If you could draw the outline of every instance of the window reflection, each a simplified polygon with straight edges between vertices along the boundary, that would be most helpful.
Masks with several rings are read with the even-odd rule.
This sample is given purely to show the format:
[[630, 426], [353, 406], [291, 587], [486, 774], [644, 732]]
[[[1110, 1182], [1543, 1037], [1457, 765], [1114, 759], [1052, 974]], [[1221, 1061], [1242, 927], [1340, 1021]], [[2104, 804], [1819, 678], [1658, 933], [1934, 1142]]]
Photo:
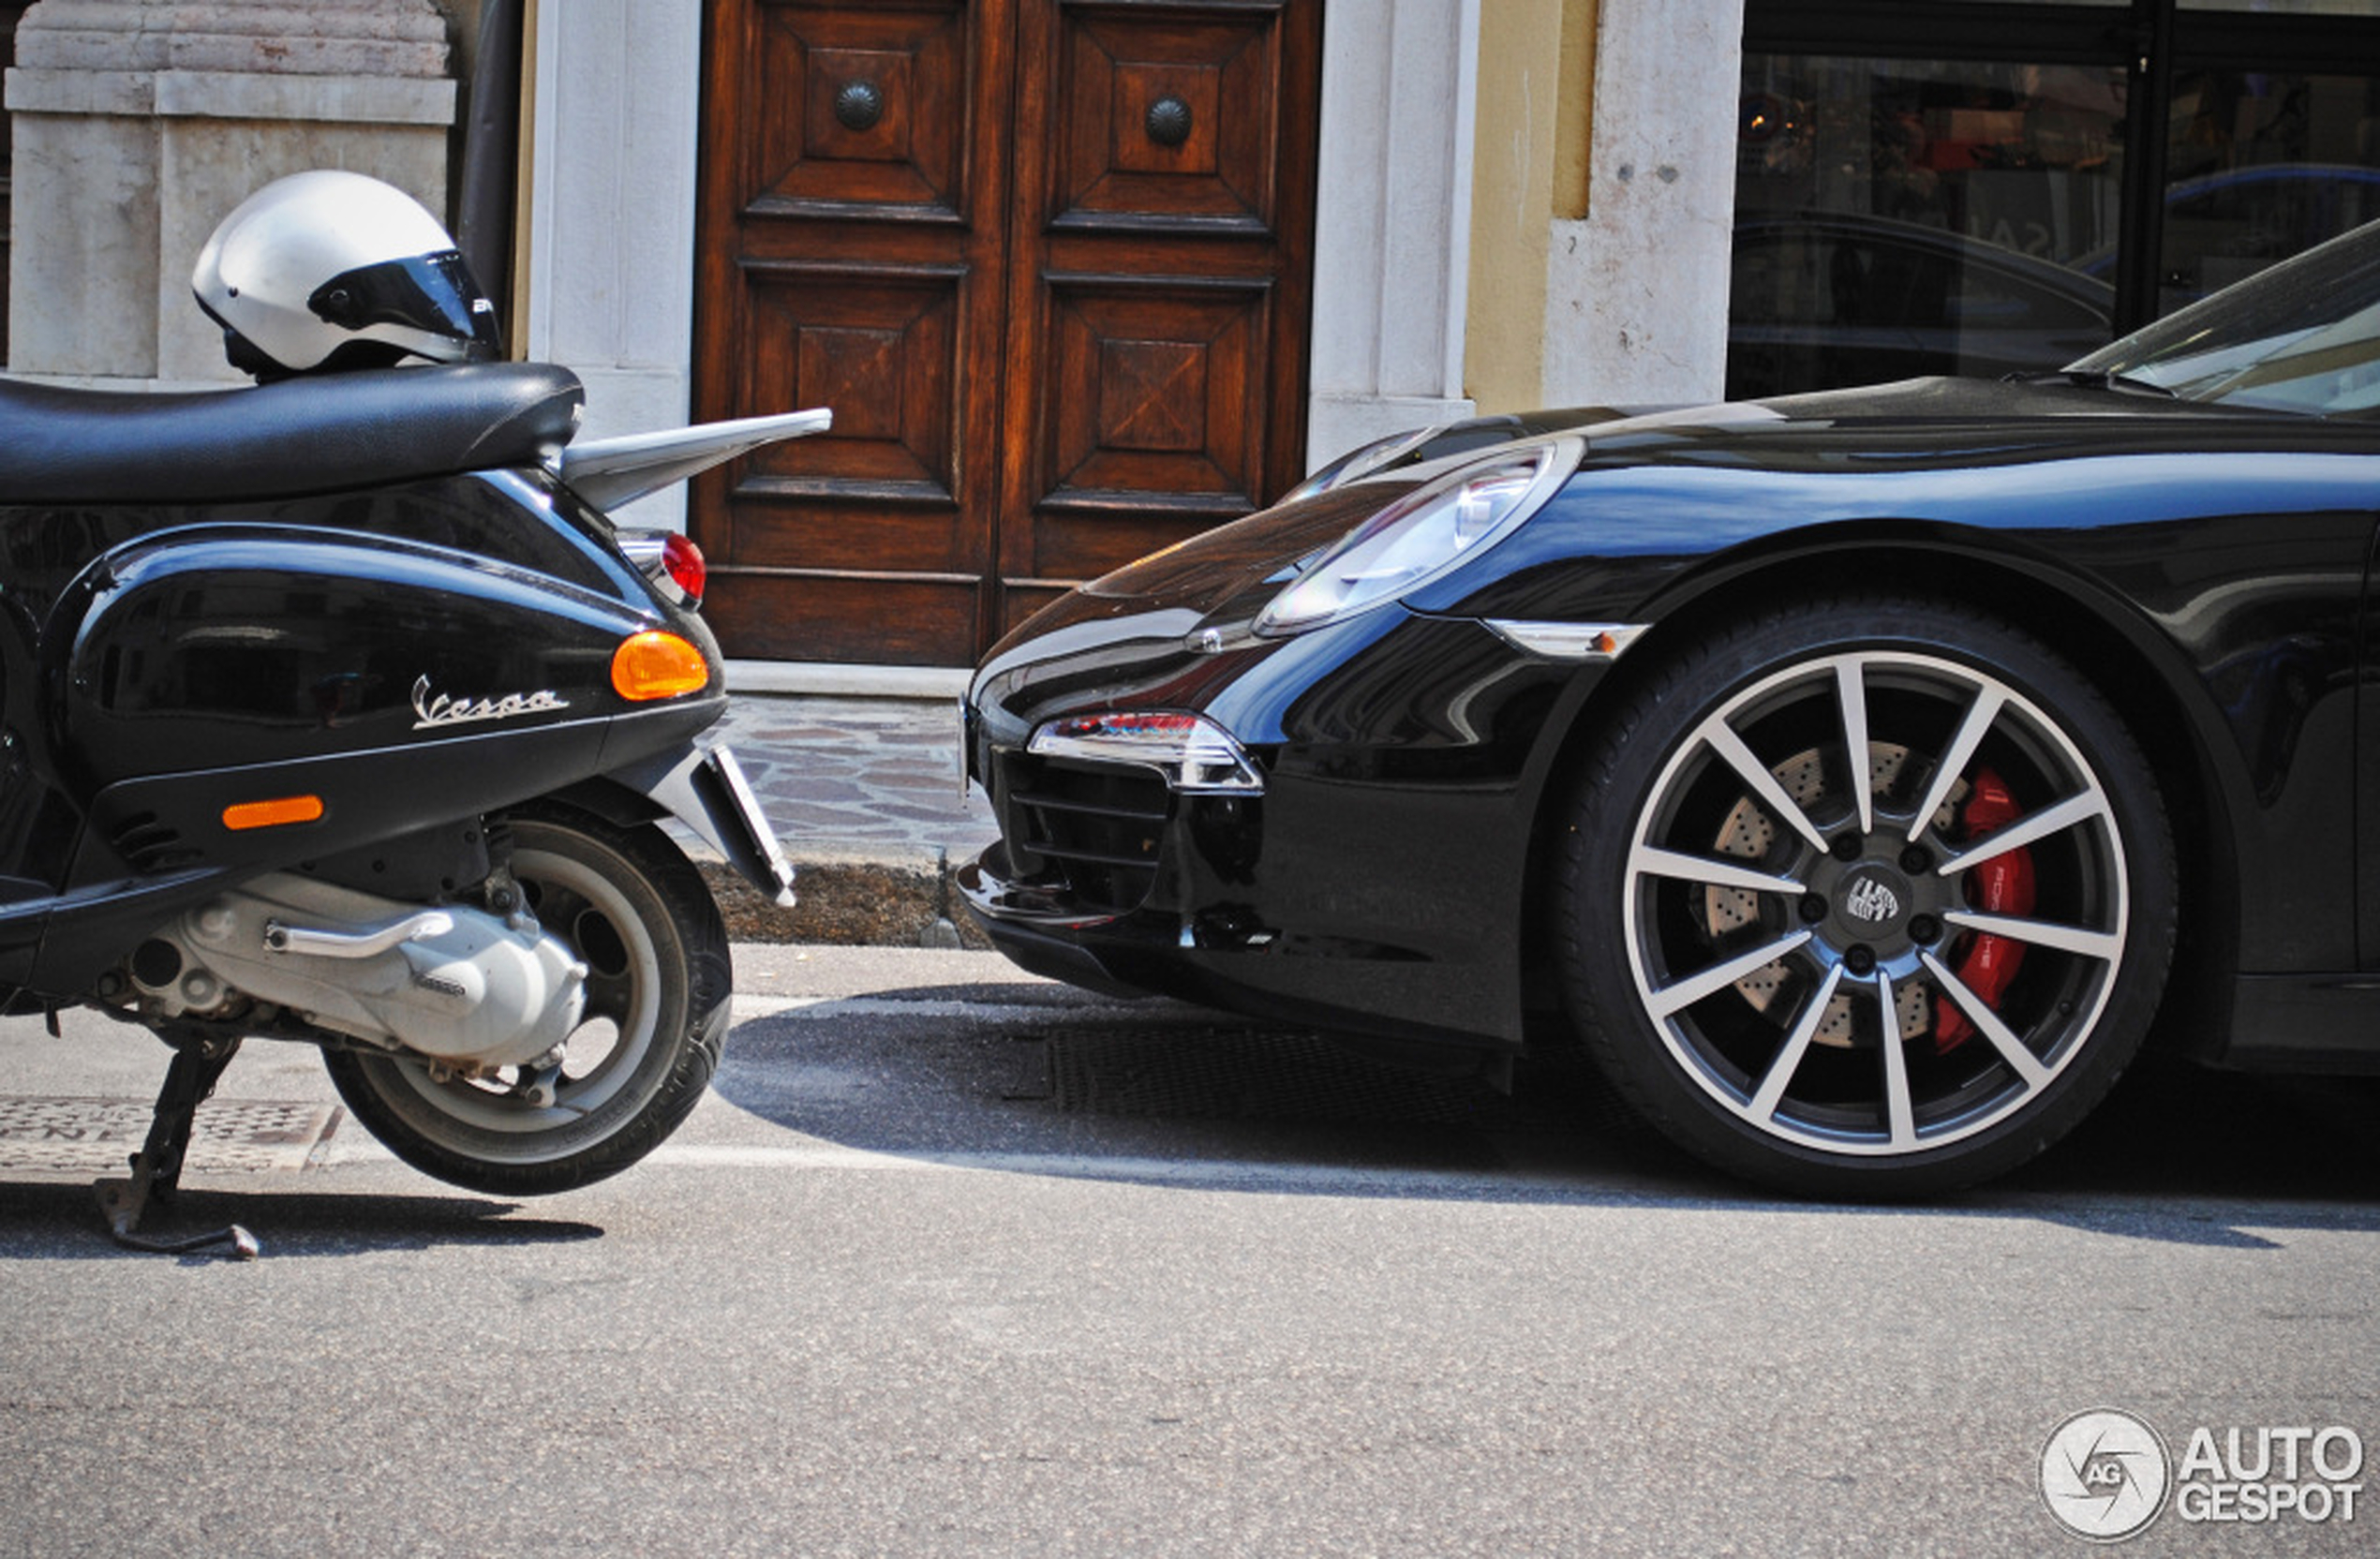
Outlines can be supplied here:
[[2172, 100], [2157, 313], [2161, 315], [2370, 220], [2380, 219], [2380, 82], [2369, 78], [2233, 70], [2178, 72]]
[[2117, 230], [2125, 74], [2120, 67], [1748, 54], [1739, 141], [1736, 248], [1730, 317], [1729, 394], [1733, 399], [1928, 373], [1996, 373], [2057, 366], [2107, 340], [2114, 301], [2108, 282]]

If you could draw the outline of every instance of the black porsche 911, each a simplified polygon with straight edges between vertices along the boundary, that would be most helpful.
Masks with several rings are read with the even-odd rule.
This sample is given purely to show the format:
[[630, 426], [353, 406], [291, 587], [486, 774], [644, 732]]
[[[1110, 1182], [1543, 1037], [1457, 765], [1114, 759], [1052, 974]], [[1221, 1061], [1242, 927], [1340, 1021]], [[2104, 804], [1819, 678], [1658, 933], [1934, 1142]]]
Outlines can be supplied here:
[[2380, 637], [2368, 569], [2380, 530], [2380, 224], [2257, 275], [2055, 373], [2000, 381], [1938, 379], [1599, 422], [1582, 412], [1416, 437], [1360, 452], [1275, 507], [1085, 585], [1012, 634], [976, 671], [967, 703], [968, 765], [992, 799], [1004, 834], [961, 880], [993, 942], [1025, 967], [1098, 987], [1164, 993], [1401, 1042], [1476, 1047], [1490, 1063], [1572, 1032], [1645, 1119], [1717, 1166], [1806, 1194], [1906, 1196], [2003, 1173], [2075, 1126], [2133, 1061], [2162, 1004], [2188, 1019], [2160, 1028], [2214, 1065], [2346, 1072], [2380, 1070]]

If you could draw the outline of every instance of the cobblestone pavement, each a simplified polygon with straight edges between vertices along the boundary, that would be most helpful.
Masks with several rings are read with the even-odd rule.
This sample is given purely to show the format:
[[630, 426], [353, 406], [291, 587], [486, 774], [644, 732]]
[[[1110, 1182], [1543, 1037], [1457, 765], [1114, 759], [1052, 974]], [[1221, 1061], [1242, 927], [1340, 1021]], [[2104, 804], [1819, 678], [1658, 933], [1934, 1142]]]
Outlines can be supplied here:
[[943, 855], [954, 863], [971, 858], [997, 835], [989, 807], [979, 789], [961, 799], [959, 785], [959, 724], [956, 700], [736, 693], [715, 734], [733, 750], [787, 848], [796, 861], [821, 854], [926, 854]]

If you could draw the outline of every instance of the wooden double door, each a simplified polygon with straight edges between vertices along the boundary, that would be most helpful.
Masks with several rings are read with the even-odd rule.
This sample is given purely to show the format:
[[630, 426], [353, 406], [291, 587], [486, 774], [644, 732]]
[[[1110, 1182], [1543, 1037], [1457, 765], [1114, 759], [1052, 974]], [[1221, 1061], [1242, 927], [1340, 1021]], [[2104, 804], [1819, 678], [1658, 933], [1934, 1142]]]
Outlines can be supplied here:
[[734, 657], [960, 666], [1065, 586], [1264, 505], [1300, 475], [1310, 296], [1321, 0], [718, 0], [707, 7], [695, 364], [697, 416], [715, 420], [825, 405], [836, 414], [833, 432], [758, 453], [696, 483], [691, 528], [712, 563], [708, 616]]

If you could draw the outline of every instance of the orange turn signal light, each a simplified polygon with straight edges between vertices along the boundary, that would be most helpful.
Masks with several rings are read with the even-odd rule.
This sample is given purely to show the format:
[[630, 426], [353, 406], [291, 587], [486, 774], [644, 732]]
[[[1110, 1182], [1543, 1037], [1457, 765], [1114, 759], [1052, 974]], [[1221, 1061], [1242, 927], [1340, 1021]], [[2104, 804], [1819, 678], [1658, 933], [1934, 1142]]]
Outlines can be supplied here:
[[222, 814], [222, 823], [227, 829], [240, 831], [308, 823], [320, 820], [325, 814], [325, 806], [320, 796], [309, 794], [248, 802], [227, 807]]
[[700, 648], [674, 633], [658, 630], [639, 632], [625, 640], [616, 651], [612, 665], [612, 685], [624, 699], [638, 702], [673, 697], [702, 690], [710, 681], [710, 669]]

